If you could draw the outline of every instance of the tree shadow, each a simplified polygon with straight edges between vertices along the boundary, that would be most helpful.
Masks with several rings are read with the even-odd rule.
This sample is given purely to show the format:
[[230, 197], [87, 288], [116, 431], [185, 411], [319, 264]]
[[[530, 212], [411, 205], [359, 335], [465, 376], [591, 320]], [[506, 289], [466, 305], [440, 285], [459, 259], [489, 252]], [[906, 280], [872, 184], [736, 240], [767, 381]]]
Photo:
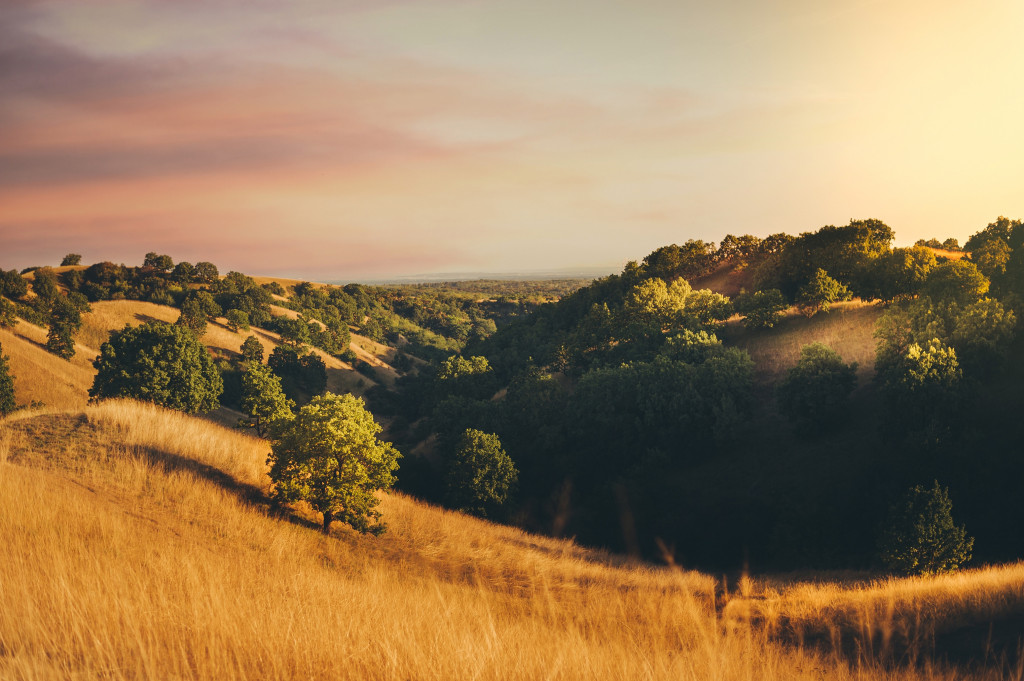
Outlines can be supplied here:
[[261, 511], [276, 520], [282, 520], [297, 526], [320, 531], [321, 525], [300, 516], [278, 502], [257, 486], [239, 481], [230, 475], [217, 468], [177, 454], [150, 447], [140, 447], [138, 451], [146, 458], [147, 462], [167, 472], [186, 472], [212, 483], [220, 487], [237, 498], [244, 504]]

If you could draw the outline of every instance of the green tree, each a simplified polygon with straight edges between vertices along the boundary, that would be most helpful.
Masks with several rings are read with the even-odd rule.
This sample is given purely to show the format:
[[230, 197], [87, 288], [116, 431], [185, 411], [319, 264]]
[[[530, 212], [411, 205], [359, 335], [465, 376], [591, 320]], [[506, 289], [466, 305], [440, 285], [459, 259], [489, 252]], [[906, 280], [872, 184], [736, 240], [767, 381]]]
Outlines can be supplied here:
[[250, 424], [261, 438], [270, 432], [276, 423], [293, 417], [294, 402], [286, 397], [281, 387], [281, 380], [268, 366], [258, 362], [250, 362], [241, 376], [241, 407], [250, 417]]
[[17, 320], [16, 313], [17, 315], [16, 306], [4, 297], [0, 296], [0, 327], [5, 328], [13, 327]]
[[277, 346], [268, 359], [268, 365], [282, 380], [282, 387], [288, 396], [300, 404], [305, 404], [312, 396], [322, 394], [326, 388], [327, 378], [326, 365], [320, 357], [312, 352], [301, 354], [296, 348], [288, 346]]
[[983, 275], [991, 280], [997, 279], [1005, 273], [1007, 264], [1011, 257], [1012, 251], [1008, 243], [1000, 239], [994, 239], [986, 242], [970, 253], [970, 261], [976, 265], [978, 269]]
[[159, 323], [148, 323], [135, 327], [127, 324], [121, 331], [112, 331], [109, 340], [101, 345], [100, 353], [93, 363], [97, 371], [89, 395], [94, 398], [125, 397], [148, 401], [189, 413], [217, 409], [219, 397], [223, 390], [223, 381], [206, 348], [184, 327]]
[[974, 263], [961, 259], [940, 264], [930, 270], [922, 287], [922, 294], [929, 297], [935, 302], [955, 302], [961, 305], [968, 305], [976, 302], [985, 296], [989, 288], [989, 281]]
[[44, 267], [35, 270], [33, 273], [32, 290], [47, 307], [55, 298], [59, 293], [59, 291], [56, 274], [50, 267]]
[[276, 328], [281, 337], [282, 342], [296, 348], [301, 348], [311, 341], [309, 325], [307, 321], [301, 318], [291, 319], [283, 317], [276, 318]]
[[777, 388], [780, 411], [801, 431], [812, 432], [825, 430], [830, 426], [841, 422], [848, 408], [850, 394], [856, 385], [856, 363], [846, 364], [838, 353], [821, 343], [813, 343], [803, 347], [797, 365], [790, 369], [786, 377]]
[[890, 253], [879, 257], [872, 262], [870, 276], [866, 277], [865, 292], [869, 297], [890, 301], [913, 296], [918, 294], [929, 272], [938, 263], [934, 252], [926, 247], [916, 246], [909, 248], [896, 248]]
[[195, 281], [208, 284], [213, 284], [219, 281], [219, 275], [218, 268], [212, 263], [203, 261], [196, 263], [193, 275]]
[[458, 395], [475, 399], [488, 399], [493, 396], [498, 387], [494, 373], [487, 359], [482, 356], [472, 356], [468, 358], [464, 358], [458, 355], [453, 355], [442, 362], [438, 370], [436, 381], [439, 395]]
[[78, 306], [68, 296], [57, 295], [52, 302], [49, 320], [49, 328], [46, 346], [48, 351], [65, 359], [71, 359], [75, 353], [74, 335], [81, 326], [81, 314]]
[[178, 262], [171, 273], [171, 279], [178, 283], [183, 285], [191, 283], [195, 277], [195, 267], [190, 263], [186, 261]]
[[452, 457], [448, 463], [446, 483], [448, 503], [453, 507], [480, 517], [491, 515], [506, 502], [517, 480], [518, 472], [512, 460], [505, 452], [497, 435], [470, 428], [464, 431]]
[[344, 522], [361, 532], [379, 534], [386, 529], [378, 509], [377, 491], [389, 489], [395, 482], [394, 474], [400, 454], [391, 444], [378, 439], [381, 428], [365, 408], [363, 400], [350, 394], [338, 395], [329, 393], [315, 398], [299, 410], [295, 418], [283, 424], [275, 434], [268, 462], [276, 498], [283, 502], [307, 501], [314, 510], [323, 514], [323, 532], [327, 534], [334, 519]]
[[150, 252], [145, 255], [143, 267], [155, 269], [162, 272], [170, 272], [174, 265], [172, 258], [168, 255], [164, 255]]
[[203, 312], [201, 304], [194, 300], [185, 300], [182, 305], [180, 315], [175, 324], [187, 330], [194, 335], [197, 339], [202, 337], [206, 332], [208, 324], [207, 317]]
[[924, 344], [910, 342], [903, 351], [894, 346], [908, 340], [896, 322], [890, 330], [894, 343], [893, 347], [888, 346], [884, 339], [879, 343], [879, 350], [876, 356], [876, 379], [880, 384], [884, 405], [886, 426], [906, 437], [921, 435], [923, 444], [934, 444], [947, 437], [959, 423], [958, 416], [963, 397], [962, 373], [955, 350], [935, 338]]
[[964, 527], [955, 525], [952, 516], [952, 504], [947, 489], [941, 487], [936, 479], [931, 488], [916, 486], [907, 493], [901, 502], [890, 510], [889, 522], [883, 533], [880, 544], [880, 558], [887, 567], [902, 574], [932, 575], [956, 570], [970, 560], [974, 539], [968, 536]]
[[264, 350], [263, 346], [254, 335], [249, 335], [240, 347], [240, 352], [244, 361], [252, 363], [262, 363], [264, 358]]
[[80, 265], [82, 257], [81, 254], [70, 253], [65, 255], [60, 264], [60, 266], [76, 266]]
[[767, 289], [757, 291], [752, 294], [744, 294], [737, 297], [735, 301], [736, 311], [744, 317], [744, 326], [749, 329], [772, 328], [782, 314], [788, 308], [788, 304], [780, 289]]
[[4, 296], [12, 300], [22, 299], [28, 291], [28, 282], [18, 271], [14, 269], [7, 271], [0, 269], [0, 295]]
[[201, 338], [206, 332], [208, 321], [220, 315], [222, 310], [213, 297], [208, 291], [197, 290], [190, 292], [182, 303], [180, 316], [176, 323], [190, 330], [197, 338]]
[[842, 300], [848, 300], [853, 296], [847, 287], [829, 275], [824, 269], [818, 268], [807, 284], [800, 288], [797, 297], [797, 305], [803, 314], [810, 317], [820, 312], [828, 312], [832, 303]]
[[9, 357], [3, 354], [3, 348], [0, 344], [0, 417], [12, 412], [16, 409], [14, 385], [12, 376], [9, 369]]
[[228, 328], [232, 331], [237, 333], [240, 330], [249, 331], [250, 327], [248, 315], [243, 311], [236, 309], [231, 309], [226, 312], [225, 316]]

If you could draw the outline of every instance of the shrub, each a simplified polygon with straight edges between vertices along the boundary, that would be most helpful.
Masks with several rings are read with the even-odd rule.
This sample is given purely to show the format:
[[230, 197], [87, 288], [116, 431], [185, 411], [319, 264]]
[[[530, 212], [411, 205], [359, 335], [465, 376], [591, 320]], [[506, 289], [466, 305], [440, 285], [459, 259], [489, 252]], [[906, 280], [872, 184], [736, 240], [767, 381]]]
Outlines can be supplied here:
[[930, 490], [917, 485], [910, 490], [899, 504], [891, 509], [889, 523], [884, 532], [880, 545], [880, 557], [884, 564], [891, 569], [902, 574], [929, 575], [957, 570], [960, 566], [970, 560], [974, 539], [967, 536], [965, 528], [954, 524], [951, 511], [952, 504], [947, 491], [936, 480]]

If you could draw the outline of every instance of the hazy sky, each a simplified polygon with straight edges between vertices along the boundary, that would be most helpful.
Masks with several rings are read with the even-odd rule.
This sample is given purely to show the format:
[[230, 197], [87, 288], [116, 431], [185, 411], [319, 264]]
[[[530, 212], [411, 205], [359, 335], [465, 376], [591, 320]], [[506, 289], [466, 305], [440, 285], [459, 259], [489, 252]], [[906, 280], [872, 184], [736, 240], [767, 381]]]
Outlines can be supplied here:
[[151, 250], [251, 273], [347, 280], [428, 272], [541, 270], [598, 264], [613, 269], [662, 245], [694, 238], [718, 240], [727, 233], [799, 232], [871, 216], [893, 226], [901, 244], [928, 237], [963, 239], [1000, 215], [1024, 218], [1024, 4], [1017, 0], [935, 1], [593, 0], [144, 0], [131, 2], [6, 0], [0, 4], [0, 267], [55, 263], [66, 252], [136, 264]]

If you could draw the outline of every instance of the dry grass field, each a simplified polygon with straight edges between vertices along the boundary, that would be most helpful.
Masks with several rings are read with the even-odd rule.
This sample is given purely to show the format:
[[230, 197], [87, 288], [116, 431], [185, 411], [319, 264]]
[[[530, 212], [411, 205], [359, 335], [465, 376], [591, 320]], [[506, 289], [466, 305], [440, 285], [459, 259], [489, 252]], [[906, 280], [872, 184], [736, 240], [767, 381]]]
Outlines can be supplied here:
[[947, 668], [904, 651], [888, 658], [873, 633], [912, 630], [910, 638], [925, 651], [931, 632], [968, 612], [990, 617], [1021, 611], [1024, 566], [995, 568], [934, 580], [897, 580], [847, 586], [745, 579], [728, 589], [712, 577], [675, 568], [629, 563], [613, 556], [444, 511], [396, 494], [385, 496], [382, 509], [391, 530], [381, 538], [364, 537], [339, 527], [325, 538], [305, 508], [277, 512], [266, 502], [265, 443], [204, 421], [139, 403], [114, 400], [82, 410], [21, 412], [0, 425], [0, 679], [738, 679], [1020, 679], [1020, 668], [992, 662], [972, 670]]
[[[161, 321], [171, 323], [177, 320], [180, 311], [172, 307], [145, 302], [123, 300], [98, 302], [92, 305], [92, 312], [83, 315], [83, 325], [77, 337], [77, 342], [86, 349], [81, 354], [91, 362], [102, 342], [106, 341], [110, 331], [123, 328], [125, 324], [137, 325], [150, 321]], [[280, 340], [277, 333], [254, 328], [249, 331], [232, 332], [226, 325], [226, 320], [220, 318], [215, 322], [208, 324], [207, 331], [200, 340], [219, 356], [237, 356], [241, 345], [249, 335], [254, 335], [264, 347], [265, 355], [269, 356]], [[328, 390], [336, 393], [349, 392], [361, 393], [376, 383], [372, 380], [355, 372], [351, 365], [315, 348], [311, 351], [320, 356], [326, 365], [328, 376]], [[380, 358], [374, 358], [376, 362], [386, 367], [392, 375], [390, 381], [394, 380], [394, 372]], [[353, 336], [353, 349], [356, 345], [358, 337]], [[274, 307], [294, 315], [294, 311]], [[363, 354], [370, 354], [361, 349]]]
[[838, 352], [846, 362], [858, 361], [858, 371], [862, 384], [873, 375], [876, 344], [873, 334], [875, 324], [884, 309], [879, 305], [858, 300], [833, 304], [829, 312], [806, 318], [792, 307], [772, 329], [751, 331], [744, 330], [738, 318], [731, 320], [721, 335], [729, 342], [747, 351], [754, 360], [758, 379], [770, 383], [784, 376], [787, 370], [797, 364], [802, 346], [815, 342], [821, 342]]
[[84, 407], [88, 400], [88, 389], [92, 385], [94, 370], [88, 361], [65, 361], [54, 356], [45, 349], [46, 331], [20, 320], [12, 329], [0, 329], [0, 344], [4, 353], [10, 357], [10, 370], [14, 377], [15, 391], [18, 404], [26, 405], [35, 402], [42, 402], [51, 407], [64, 409]]

